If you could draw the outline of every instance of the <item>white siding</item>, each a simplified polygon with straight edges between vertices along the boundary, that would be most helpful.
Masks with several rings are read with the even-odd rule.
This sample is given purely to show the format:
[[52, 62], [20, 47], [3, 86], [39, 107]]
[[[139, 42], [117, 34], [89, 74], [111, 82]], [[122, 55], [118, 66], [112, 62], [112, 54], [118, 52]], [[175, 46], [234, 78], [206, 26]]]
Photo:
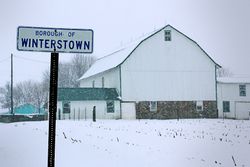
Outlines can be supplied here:
[[73, 120], [84, 119], [92, 119], [93, 110], [93, 106], [96, 106], [96, 118], [99, 119], [119, 119], [120, 117], [120, 102], [118, 101], [114, 101], [115, 108], [114, 106], [115, 113], [107, 113], [107, 108], [106, 101], [71, 101], [71, 110], [70, 114], [63, 114], [62, 111], [62, 103], [61, 101], [57, 103], [58, 107], [57, 114], [57, 119], [59, 119], [59, 110], [61, 110], [61, 119], [69, 119]]
[[102, 78], [104, 78], [104, 87], [107, 88], [115, 88], [119, 91], [118, 92], [119, 95], [120, 85], [119, 68], [115, 68], [104, 72], [88, 78], [84, 79], [83, 78], [80, 82], [80, 87], [92, 87], [92, 82], [95, 81], [95, 87], [97, 88], [101, 88], [102, 86]]
[[[237, 118], [237, 115], [241, 115], [241, 113], [236, 114], [236, 103], [239, 103], [244, 102], [242, 103], [250, 102], [250, 84], [246, 84], [246, 96], [240, 96], [239, 93], [239, 87], [240, 83], [218, 83], [218, 103], [219, 117], [222, 118]], [[224, 112], [223, 114], [223, 101], [229, 101], [230, 103], [230, 112]], [[247, 107], [246, 110], [248, 110]], [[247, 111], [242, 111], [245, 112]]]
[[236, 119], [250, 119], [250, 102], [237, 102], [235, 103]]
[[135, 103], [123, 103], [121, 104], [122, 106], [122, 112], [123, 110], [122, 115], [122, 119], [136, 119], [136, 110]]
[[193, 42], [184, 36], [169, 27], [165, 28], [171, 30], [172, 41], [164, 41], [164, 30], [158, 33], [141, 43], [141, 44], [121, 66], [122, 95], [122, 99], [126, 101], [180, 101], [203, 100], [216, 100], [215, 65], [203, 51]]

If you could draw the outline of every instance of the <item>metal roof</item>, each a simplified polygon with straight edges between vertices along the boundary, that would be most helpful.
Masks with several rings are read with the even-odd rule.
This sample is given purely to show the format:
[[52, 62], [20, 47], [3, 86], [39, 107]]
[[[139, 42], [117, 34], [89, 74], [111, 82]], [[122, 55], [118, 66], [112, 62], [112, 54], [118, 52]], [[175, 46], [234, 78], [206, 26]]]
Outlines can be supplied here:
[[115, 88], [58, 88], [58, 101], [83, 101], [83, 100], [87, 101], [91, 101], [108, 100], [119, 100], [119, 96]]

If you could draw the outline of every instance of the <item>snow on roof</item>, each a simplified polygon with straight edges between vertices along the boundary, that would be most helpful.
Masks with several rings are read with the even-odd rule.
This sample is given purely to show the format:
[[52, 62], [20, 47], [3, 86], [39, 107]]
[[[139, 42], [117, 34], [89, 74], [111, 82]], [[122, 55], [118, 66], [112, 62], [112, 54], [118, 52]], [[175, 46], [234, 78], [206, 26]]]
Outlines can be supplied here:
[[220, 83], [250, 83], [250, 78], [235, 77], [220, 77], [216, 79], [218, 80], [217, 81]]
[[140, 43], [142, 41], [152, 35], [158, 31], [162, 29], [162, 28], [155, 30], [140, 37], [131, 43], [124, 47], [112, 53], [97, 60], [90, 68], [79, 80], [81, 80], [89, 77], [100, 73], [111, 69], [116, 67], [121, 64]]
[[187, 36], [170, 25], [167, 25], [159, 29], [157, 29], [140, 37], [134, 41], [128, 46], [118, 50], [112, 53], [97, 60], [90, 68], [86, 73], [84, 73], [82, 77], [78, 79], [78, 81], [95, 75], [106, 71], [116, 67], [120, 65], [132, 52], [138, 45], [146, 39], [162, 30], [167, 27], [170, 27], [180, 33], [185, 36], [199, 46], [200, 48], [216, 65], [220, 67], [220, 65], [215, 62], [196, 42]]
[[135, 45], [132, 45], [126, 48], [123, 48], [108, 55], [97, 60], [91, 67], [79, 80], [90, 77], [91, 76], [95, 75], [113, 68], [117, 66], [124, 61], [127, 57], [133, 50], [135, 47]]

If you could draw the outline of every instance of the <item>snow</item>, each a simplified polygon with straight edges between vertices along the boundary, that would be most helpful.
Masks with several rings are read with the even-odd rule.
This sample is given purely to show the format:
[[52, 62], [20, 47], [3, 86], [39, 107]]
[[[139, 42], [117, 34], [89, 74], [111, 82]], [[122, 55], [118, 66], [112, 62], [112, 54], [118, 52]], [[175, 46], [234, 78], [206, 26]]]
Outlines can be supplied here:
[[[197, 119], [185, 119], [180, 121], [174, 120], [98, 120], [94, 123], [89, 120], [73, 121], [62, 120], [57, 122], [56, 155], [56, 167], [62, 167], [75, 166], [73, 167], [88, 166], [95, 167], [99, 166], [116, 167], [153, 167], [160, 167], [173, 166], [177, 167], [190, 166], [196, 167], [209, 166], [223, 166], [228, 167], [236, 165], [242, 167], [246, 167], [250, 166], [250, 120], [243, 120]], [[43, 167], [47, 165], [47, 155], [48, 121], [40, 122], [25, 122], [6, 124], [0, 123], [0, 130], [1, 134], [0, 141], [0, 158], [1, 166], [8, 167]]]
[[220, 83], [250, 83], [250, 78], [235, 77], [220, 77], [216, 79], [218, 80], [217, 81]]
[[132, 52], [142, 41], [160, 30], [161, 29], [157, 29], [153, 31], [148, 33], [129, 43], [125, 46], [112, 53], [97, 60], [90, 68], [79, 80], [81, 80], [106, 71], [116, 67], [120, 65]]
[[117, 51], [97, 60], [91, 67], [79, 80], [81, 80], [85, 78], [87, 78], [94, 75], [108, 70], [113, 68], [117, 66], [125, 60], [126, 58], [132, 51], [135, 47], [134, 45], [129, 46], [131, 47], [124, 48]]

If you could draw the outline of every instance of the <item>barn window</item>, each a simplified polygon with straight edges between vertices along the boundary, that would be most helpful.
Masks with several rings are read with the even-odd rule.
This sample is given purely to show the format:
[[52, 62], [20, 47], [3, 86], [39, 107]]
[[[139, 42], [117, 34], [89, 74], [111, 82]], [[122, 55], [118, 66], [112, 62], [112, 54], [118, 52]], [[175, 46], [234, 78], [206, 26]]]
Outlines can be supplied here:
[[95, 81], [92, 81], [92, 88], [95, 88]]
[[196, 110], [199, 111], [203, 111], [203, 101], [197, 101], [196, 104]]
[[150, 111], [154, 112], [157, 111], [157, 102], [155, 101], [151, 101], [150, 104]]
[[230, 102], [228, 101], [223, 101], [223, 112], [230, 112]]
[[165, 30], [164, 37], [165, 35], [165, 41], [171, 41], [171, 30]]
[[246, 85], [239, 85], [239, 92], [240, 96], [246, 96]]
[[114, 113], [114, 101], [107, 101], [107, 113]]
[[70, 113], [70, 101], [66, 101], [64, 102], [63, 103], [63, 113]]
[[105, 80], [104, 82], [104, 77], [102, 77], [102, 88], [104, 88], [104, 84]]

